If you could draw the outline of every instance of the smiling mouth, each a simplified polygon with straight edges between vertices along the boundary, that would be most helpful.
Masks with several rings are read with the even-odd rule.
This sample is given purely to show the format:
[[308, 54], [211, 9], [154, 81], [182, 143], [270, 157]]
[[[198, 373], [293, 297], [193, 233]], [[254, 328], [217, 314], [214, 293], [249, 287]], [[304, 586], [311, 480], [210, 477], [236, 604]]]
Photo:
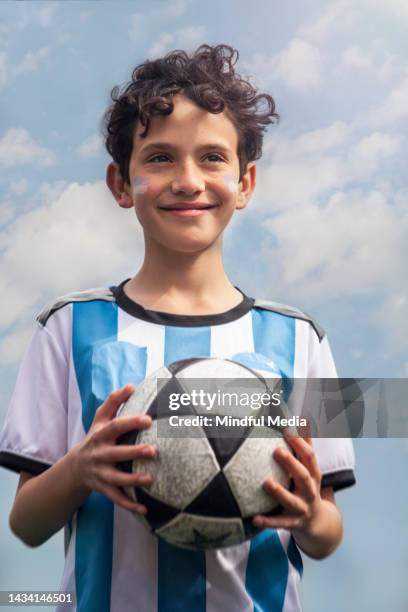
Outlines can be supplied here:
[[214, 208], [218, 206], [219, 205], [210, 205], [206, 206], [190, 206], [170, 207], [158, 207], [162, 210], [171, 211], [178, 211], [199, 210], [206, 210]]

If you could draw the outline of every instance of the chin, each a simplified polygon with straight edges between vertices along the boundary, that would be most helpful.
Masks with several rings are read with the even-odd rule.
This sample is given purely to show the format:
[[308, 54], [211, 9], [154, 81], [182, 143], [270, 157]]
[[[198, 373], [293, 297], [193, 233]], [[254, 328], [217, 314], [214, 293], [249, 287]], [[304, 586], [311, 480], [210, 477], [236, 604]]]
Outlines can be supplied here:
[[182, 239], [178, 238], [173, 242], [163, 245], [170, 250], [181, 253], [191, 253], [191, 254], [199, 252], [206, 250], [210, 248], [215, 244], [216, 240], [208, 240], [206, 241], [202, 240]]

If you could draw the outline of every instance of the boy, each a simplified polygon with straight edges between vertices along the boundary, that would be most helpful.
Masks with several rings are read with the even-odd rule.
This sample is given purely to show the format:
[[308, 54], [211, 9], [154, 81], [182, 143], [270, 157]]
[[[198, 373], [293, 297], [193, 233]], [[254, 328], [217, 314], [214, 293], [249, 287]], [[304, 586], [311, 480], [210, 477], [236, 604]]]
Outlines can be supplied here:
[[[298, 584], [303, 568], [298, 547], [313, 558], [323, 558], [334, 550], [342, 538], [342, 519], [336, 507], [334, 491], [355, 483], [353, 449], [350, 440], [288, 439], [297, 457], [277, 452], [275, 457], [291, 475], [296, 487], [289, 493], [268, 479], [264, 488], [279, 498], [285, 510], [280, 517], [255, 517], [254, 523], [265, 530], [243, 545], [205, 552], [193, 552], [173, 547], [155, 538], [128, 512], [144, 513], [147, 508], [128, 499], [120, 488], [128, 484], [149, 486], [151, 475], [119, 473], [115, 463], [143, 455], [154, 461], [155, 450], [152, 446], [115, 447], [116, 438], [129, 429], [150, 427], [149, 417], [115, 417], [118, 408], [144, 378], [164, 364], [188, 357], [213, 356], [232, 358], [243, 351], [260, 361], [272, 359], [285, 377], [328, 377], [337, 376], [324, 330], [297, 309], [251, 299], [229, 281], [222, 263], [222, 234], [235, 211], [245, 208], [255, 187], [256, 169], [254, 161], [261, 156], [263, 129], [275, 116], [273, 99], [269, 95], [256, 96], [256, 90], [234, 73], [232, 47], [203, 45], [190, 57], [180, 50], [136, 68], [125, 91], [112, 90], [113, 103], [106, 113], [106, 146], [114, 161], [107, 168], [107, 185], [121, 208], [134, 208], [145, 235], [145, 258], [137, 274], [115, 286], [81, 292], [63, 297], [36, 317], [39, 324], [22, 363], [0, 442], [0, 462], [21, 475], [10, 519], [11, 530], [29, 546], [38, 546], [64, 526], [66, 538], [66, 560], [61, 589], [75, 592], [78, 611], [224, 611], [263, 610], [269, 612], [300, 610]], [[269, 109], [256, 113], [256, 103], [263, 97]]]

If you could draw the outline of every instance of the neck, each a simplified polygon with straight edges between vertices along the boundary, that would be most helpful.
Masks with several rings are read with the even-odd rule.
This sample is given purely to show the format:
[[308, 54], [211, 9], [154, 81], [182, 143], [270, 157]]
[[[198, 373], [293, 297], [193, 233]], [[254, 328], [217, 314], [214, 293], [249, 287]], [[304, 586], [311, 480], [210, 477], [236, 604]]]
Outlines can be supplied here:
[[179, 308], [202, 308], [217, 311], [231, 308], [242, 300], [242, 296], [234, 287], [226, 275], [223, 264], [221, 247], [206, 249], [200, 252], [190, 253], [177, 252], [166, 249], [161, 245], [150, 244], [146, 241], [144, 260], [140, 270], [126, 285], [126, 293], [145, 308], [175, 310]]

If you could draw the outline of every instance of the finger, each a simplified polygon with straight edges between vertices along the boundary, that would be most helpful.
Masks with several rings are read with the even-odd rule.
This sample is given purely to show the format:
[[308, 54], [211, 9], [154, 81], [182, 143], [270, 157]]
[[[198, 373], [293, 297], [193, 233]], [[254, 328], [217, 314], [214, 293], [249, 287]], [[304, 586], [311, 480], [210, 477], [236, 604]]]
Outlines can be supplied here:
[[116, 414], [120, 406], [131, 396], [135, 389], [133, 385], [128, 384], [123, 387], [112, 392], [101, 405], [100, 405], [95, 414], [95, 419], [97, 422], [110, 421]]
[[129, 486], [150, 486], [153, 481], [152, 475], [144, 472], [126, 473], [119, 470], [112, 469], [108, 469], [99, 474], [99, 480], [104, 484], [110, 486], [122, 487]]
[[263, 488], [275, 498], [287, 511], [293, 515], [300, 516], [304, 514], [307, 510], [307, 506], [303, 500], [297, 495], [289, 491], [284, 487], [271, 479], [269, 479], [263, 483]]
[[110, 500], [121, 507], [136, 513], [143, 515], [147, 513], [147, 508], [142, 504], [135, 502], [130, 499], [119, 489], [115, 487], [106, 485], [99, 488], [100, 492], [107, 496]]
[[296, 427], [297, 430], [300, 436], [303, 438], [311, 441], [311, 424], [310, 419], [309, 419], [305, 416], [302, 417], [306, 420], [306, 425], [300, 425]]
[[150, 427], [152, 423], [152, 418], [148, 415], [137, 415], [135, 416], [117, 417], [110, 421], [95, 434], [100, 440], [107, 440], [112, 441], [117, 439], [121, 435], [129, 431], [146, 429]]
[[318, 481], [321, 479], [321, 474], [316, 455], [312, 444], [312, 440], [308, 438], [295, 437], [291, 436], [284, 436], [287, 442], [295, 452], [297, 457], [303, 465], [305, 465], [312, 477]]
[[154, 459], [156, 456], [156, 450], [154, 446], [147, 444], [137, 444], [133, 445], [124, 445], [112, 446], [104, 449], [104, 450], [100, 457], [100, 461], [104, 463], [112, 464], [139, 458], [144, 459]]
[[293, 454], [281, 448], [279, 448], [274, 451], [274, 457], [285, 470], [293, 479], [297, 488], [301, 491], [299, 492], [311, 502], [314, 498], [315, 491], [312, 476], [307, 467], [302, 464], [300, 460], [296, 458]]
[[253, 523], [256, 527], [261, 528], [286, 529], [288, 530], [297, 528], [299, 524], [299, 519], [295, 517], [283, 514], [275, 517], [270, 517], [262, 515], [257, 515], [253, 517]]

